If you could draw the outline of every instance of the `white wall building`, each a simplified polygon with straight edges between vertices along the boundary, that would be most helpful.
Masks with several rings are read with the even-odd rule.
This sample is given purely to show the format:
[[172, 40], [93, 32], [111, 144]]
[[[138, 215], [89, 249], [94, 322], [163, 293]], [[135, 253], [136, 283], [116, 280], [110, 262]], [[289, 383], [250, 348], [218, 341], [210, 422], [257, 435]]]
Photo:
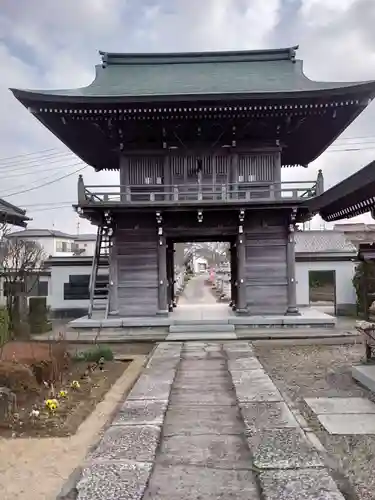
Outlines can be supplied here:
[[34, 241], [42, 247], [47, 257], [65, 257], [72, 256], [79, 251], [81, 255], [94, 255], [96, 239], [96, 234], [91, 234], [71, 235], [57, 230], [43, 229], [24, 229], [26, 230], [12, 232], [8, 237], [14, 238], [16, 237], [25, 240]]
[[356, 261], [357, 251], [356, 247], [349, 241], [344, 233], [340, 231], [328, 230], [322, 231], [300, 231], [296, 232], [296, 264], [297, 302], [299, 306], [314, 306], [311, 296], [310, 276], [317, 276], [321, 273], [326, 275], [331, 273], [333, 281], [333, 291], [332, 298], [334, 303], [333, 308], [337, 314], [354, 313], [356, 308], [356, 293], [352, 281], [357, 263]]
[[74, 237], [75, 248], [80, 252], [80, 255], [91, 256], [93, 256], [95, 252], [95, 248], [97, 235], [88, 233], [87, 234], [83, 234], [77, 235]]

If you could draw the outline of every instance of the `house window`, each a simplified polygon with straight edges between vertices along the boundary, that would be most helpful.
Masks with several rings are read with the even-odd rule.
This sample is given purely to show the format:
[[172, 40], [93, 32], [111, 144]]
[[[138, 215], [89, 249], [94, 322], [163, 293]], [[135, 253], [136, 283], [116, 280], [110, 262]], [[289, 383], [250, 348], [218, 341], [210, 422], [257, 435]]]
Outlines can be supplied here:
[[[69, 275], [69, 283], [64, 283], [64, 300], [89, 300], [89, 291], [90, 275]], [[104, 298], [107, 292], [107, 288], [109, 281], [109, 275], [101, 275], [97, 277], [96, 287], [98, 290], [97, 295], [103, 295]]]
[[72, 246], [70, 242], [64, 241], [57, 241], [56, 244], [56, 251], [59, 252], [71, 252], [72, 250]]

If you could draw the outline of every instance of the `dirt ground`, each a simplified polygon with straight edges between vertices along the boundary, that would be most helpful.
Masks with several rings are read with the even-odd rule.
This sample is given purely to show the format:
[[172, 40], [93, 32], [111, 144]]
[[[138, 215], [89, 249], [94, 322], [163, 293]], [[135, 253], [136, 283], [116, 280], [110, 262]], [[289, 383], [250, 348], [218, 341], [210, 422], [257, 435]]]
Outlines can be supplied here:
[[361, 343], [356, 345], [318, 346], [293, 346], [273, 348], [269, 346], [255, 347], [256, 352], [261, 362], [279, 389], [292, 399], [324, 446], [334, 459], [344, 477], [348, 478], [347, 500], [373, 500], [375, 496], [375, 435], [358, 435], [354, 436], [332, 435], [326, 432], [315, 415], [305, 403], [304, 398], [313, 397], [365, 397], [375, 402], [375, 395], [358, 385], [351, 376], [351, 369], [352, 365], [360, 362], [363, 357], [363, 347]]
[[[102, 372], [98, 369], [90, 373], [89, 377], [83, 377], [87, 366], [86, 362], [77, 362], [73, 363], [67, 373], [63, 374], [63, 380], [55, 386], [56, 396], [59, 402], [59, 408], [51, 413], [45, 406], [45, 400], [49, 398], [49, 389], [43, 386], [37, 391], [29, 392], [18, 395], [17, 402], [17, 414], [8, 420], [0, 423], [0, 437], [12, 438], [29, 437], [62, 437], [74, 434], [79, 426], [103, 398], [110, 388], [129, 366], [129, 362], [114, 361], [105, 363]], [[32, 417], [31, 412], [35, 408], [41, 412], [37, 418]], [[67, 396], [59, 399], [58, 394], [61, 389], [66, 390]], [[78, 380], [80, 387], [76, 389], [71, 388], [70, 383]]]
[[41, 438], [0, 439], [0, 482], [2, 489], [0, 496], [2, 500], [55, 500], [63, 485], [75, 468], [82, 464], [88, 451], [99, 439], [102, 428], [110, 419], [117, 406], [126, 396], [135, 382], [141, 371], [146, 359], [144, 356], [135, 356], [133, 361], [129, 367], [112, 387], [88, 418], [81, 424], [75, 435], [64, 438]]

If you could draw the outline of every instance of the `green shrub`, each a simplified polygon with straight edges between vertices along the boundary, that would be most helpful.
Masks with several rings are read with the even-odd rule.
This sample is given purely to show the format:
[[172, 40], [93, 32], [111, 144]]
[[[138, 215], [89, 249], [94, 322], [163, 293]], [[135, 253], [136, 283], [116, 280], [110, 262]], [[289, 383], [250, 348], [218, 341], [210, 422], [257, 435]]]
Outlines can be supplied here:
[[0, 345], [2, 345], [8, 341], [9, 337], [9, 331], [10, 325], [8, 312], [6, 308], [1, 306], [0, 311]]
[[29, 299], [29, 317], [30, 333], [34, 334], [43, 333], [51, 330], [52, 326], [48, 319], [48, 310], [46, 301], [46, 297], [33, 297]]
[[98, 362], [102, 357], [106, 361], [112, 361], [114, 358], [113, 352], [111, 348], [107, 346], [98, 345], [93, 348], [88, 350], [77, 353], [74, 359], [78, 361], [93, 362]]

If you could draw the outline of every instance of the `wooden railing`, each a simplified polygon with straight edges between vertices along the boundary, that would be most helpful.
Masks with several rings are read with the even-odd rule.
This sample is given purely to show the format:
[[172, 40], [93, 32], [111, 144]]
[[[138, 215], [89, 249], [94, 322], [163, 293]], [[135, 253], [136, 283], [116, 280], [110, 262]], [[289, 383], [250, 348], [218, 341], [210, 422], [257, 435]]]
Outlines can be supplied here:
[[114, 185], [100, 186], [84, 185], [82, 177], [80, 177], [78, 188], [78, 202], [79, 206], [100, 204], [111, 205], [146, 205], [153, 204], [157, 205], [190, 204], [201, 203], [205, 204], [216, 203], [232, 203], [239, 202], [255, 203], [265, 201], [290, 200], [308, 199], [320, 194], [317, 181], [295, 182], [286, 182], [275, 184], [255, 182], [248, 183], [210, 185], [174, 185], [168, 186], [159, 184], [155, 185], [129, 186]]

